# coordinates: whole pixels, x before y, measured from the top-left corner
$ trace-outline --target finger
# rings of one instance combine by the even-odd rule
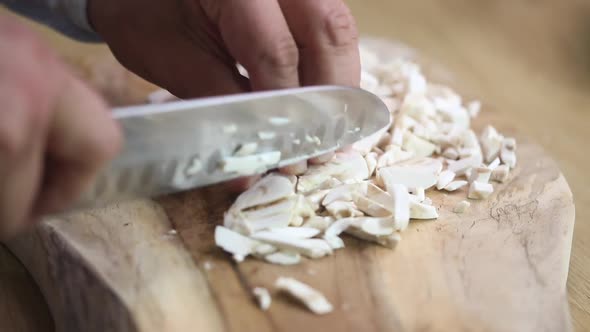
[[[252,90],[260,90],[295,87],[299,85],[298,68],[299,56],[297,46],[279,6],[276,0],[220,1],[216,0],[201,0],[202,7],[209,18],[218,25],[222,37],[230,53],[249,73]]]
[[[299,70],[301,85],[333,84],[353,86],[358,86],[360,82],[360,60],[358,46],[358,34],[355,21],[348,8],[342,0],[278,0],[292,33],[299,48],[300,58]]]
[[[76,200],[89,186],[100,169],[112,158],[117,154],[120,149],[122,140],[120,131],[103,101],[81,82],[70,76],[65,81],[63,88],[57,98],[54,111],[50,120],[46,150],[46,168],[41,191],[36,204],[36,214],[55,212],[65,208]]]

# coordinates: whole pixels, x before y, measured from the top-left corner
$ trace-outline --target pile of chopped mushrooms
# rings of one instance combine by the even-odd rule
[[[248,190],[239,196],[224,216],[224,225],[215,229],[215,243],[233,256],[236,263],[251,257],[274,264],[289,265],[298,264],[304,256],[310,259],[320,258],[346,247],[340,235],[345,234],[393,249],[401,239],[400,233],[406,229],[410,221],[438,219],[438,212],[427,194],[433,190],[452,192],[467,186],[467,197],[452,208],[455,213],[464,213],[470,206],[470,200],[484,200],[494,192],[493,182],[505,182],[516,163],[516,143],[514,138],[504,136],[490,125],[478,134],[470,128],[471,121],[478,115],[481,106],[477,100],[465,104],[459,95],[447,86],[428,82],[417,64],[401,56],[383,62],[366,47],[361,47],[362,71],[361,87],[381,97],[391,112],[391,122],[388,127],[335,154],[326,164],[310,166],[304,173],[297,176],[284,175],[277,172],[266,175]],[[316,314],[329,313],[333,308],[324,297],[309,286],[289,278],[279,278],[276,287],[298,298]],[[270,307],[270,295],[266,289],[256,288],[254,293],[262,309]]]

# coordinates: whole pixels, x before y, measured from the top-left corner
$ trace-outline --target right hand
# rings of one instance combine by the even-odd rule
[[[49,48],[43,44],[33,32],[12,17],[0,16],[0,238],[6,238],[29,226],[43,214],[57,212],[72,204],[89,185],[103,164],[118,153],[121,143],[121,132],[112,119],[104,102],[93,92],[74,76]]]

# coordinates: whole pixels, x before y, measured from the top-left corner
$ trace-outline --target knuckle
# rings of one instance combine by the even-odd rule
[[[274,70],[280,73],[290,74],[297,71],[299,59],[299,50],[293,38],[289,35],[281,38],[271,45],[259,55],[259,61],[260,63],[270,67]]]
[[[356,46],[358,39],[358,32],[355,21],[348,7],[341,0],[337,0],[333,1],[326,1],[318,12],[320,30],[325,34],[330,45],[337,48],[344,47]]]

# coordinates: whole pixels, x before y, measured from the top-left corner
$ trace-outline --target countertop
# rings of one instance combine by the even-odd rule
[[[587,144],[590,140],[590,92],[590,3],[576,0],[550,1],[503,0],[486,1],[482,0],[414,1],[388,0],[348,0],[362,34],[378,36],[400,40],[414,47],[423,55],[444,66],[455,79],[457,88],[481,99],[486,109],[503,114],[507,118],[513,119],[513,125],[542,145],[559,164],[573,191],[576,204],[576,221],[568,282],[568,295],[575,331],[590,331],[590,180],[585,170],[590,163]],[[43,298],[31,277],[5,247],[0,246],[0,331],[51,331],[52,319]],[[45,39],[70,60],[77,55],[86,53],[103,54],[107,51],[104,47],[75,44],[40,28]]]

